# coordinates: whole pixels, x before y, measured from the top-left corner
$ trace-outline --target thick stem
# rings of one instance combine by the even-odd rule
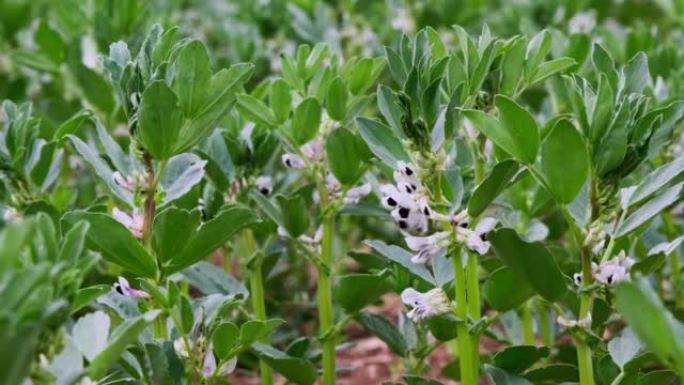
[[[554,336],[551,321],[549,315],[549,308],[546,303],[539,300],[536,302],[539,321],[539,326],[540,332],[544,345],[551,348],[554,344]]]
[[[672,290],[674,297],[675,308],[684,307],[684,290],[682,290],[682,285],[681,262],[678,249],[677,247],[669,256],[669,260],[672,284]],[[666,211],[662,216],[666,235],[668,240],[671,241],[678,236],[679,233],[671,213]]]
[[[248,229],[243,232],[243,240],[245,255],[250,257],[253,256],[249,280],[250,284],[253,312],[256,320],[265,321],[267,320],[262,266],[263,262],[263,255],[256,250],[256,242],[253,233]],[[269,385],[273,384],[273,375],[272,370],[265,361],[261,360],[259,361],[261,384],[265,385]],[[270,339],[266,336],[259,341],[268,344]]]
[[[336,377],[335,336],[326,334],[334,327],[333,314],[332,291],[332,279],[331,274],[333,261],[332,254],[332,245],[334,226],[334,218],[331,214],[324,219],[323,228],[322,248],[321,261],[329,270],[323,269],[319,269],[318,274],[318,299],[320,330],[321,336],[325,336],[322,345],[323,385],[334,385],[336,381]]]
[[[153,321],[153,335],[155,339],[159,339],[164,340],[168,339],[167,321],[166,317],[162,311]]]
[[[535,345],[534,323],[531,310],[531,301],[526,301],[520,308],[520,315],[522,323],[523,334],[523,338],[524,344],[529,345]]]
[[[479,282],[478,259],[477,254],[469,251],[466,269],[467,279],[467,293],[468,311],[470,318],[472,318],[474,322],[478,322],[481,317],[481,307],[479,287]],[[473,333],[471,336],[471,341],[472,357],[475,375],[478,376],[479,372],[479,333]]]
[[[591,349],[587,344],[583,337],[576,338],[578,361],[580,376],[580,385],[594,385],[593,371],[592,354]],[[580,296],[580,310],[579,319],[583,320],[590,316],[593,303],[593,298],[591,292],[587,290],[583,290]],[[591,284],[592,278],[591,258],[588,252],[582,247],[582,262],[583,284],[584,289]]]
[[[457,333],[459,345],[459,359],[462,385],[477,385],[477,377],[474,371],[475,366],[472,358],[473,352],[469,330],[467,321],[468,317],[467,286],[465,270],[462,265],[461,256],[461,251],[457,248],[452,256],[453,265],[455,276],[455,291],[456,307],[455,311],[460,320],[457,327]]]

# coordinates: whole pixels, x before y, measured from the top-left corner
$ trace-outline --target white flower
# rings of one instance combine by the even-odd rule
[[[593,274],[596,281],[600,283],[610,285],[619,282],[629,280],[629,271],[635,262],[632,258],[626,256],[624,249],[618,255],[611,260],[605,261],[598,265],[593,264]]]
[[[215,373],[216,369],[216,361],[213,352],[213,348],[211,344],[210,344],[203,360],[202,375],[205,378],[211,377]],[[233,372],[236,366],[237,362],[237,357],[233,357],[222,365],[219,370],[219,375],[227,375]]]
[[[304,159],[299,156],[295,154],[289,153],[285,153],[281,158],[284,165],[289,168],[296,169],[300,169],[305,167],[306,165]]]
[[[412,288],[406,288],[401,294],[401,298],[404,303],[412,307],[412,309],[406,314],[412,321],[418,321],[449,312],[451,308],[450,302],[445,292],[440,288],[435,288],[425,293],[421,293]]]
[[[595,27],[596,23],[596,15],[595,11],[590,11],[586,12],[580,12],[575,14],[568,22],[569,28],[570,33],[587,33],[591,31]]]
[[[8,224],[20,222],[23,218],[22,214],[18,212],[15,208],[10,207],[6,207],[4,212],[3,215],[3,221]]]
[[[300,150],[303,156],[313,161],[319,161],[323,159],[325,152],[323,141],[321,137],[316,137],[310,141],[300,147]]]
[[[266,195],[270,195],[273,189],[273,182],[271,177],[269,176],[258,176],[255,181],[255,185],[257,189],[261,194]]]
[[[117,282],[113,285],[115,290],[120,294],[126,296],[142,299],[146,299],[150,298],[150,294],[142,290],[132,288],[127,280],[123,277],[119,277]]]
[[[133,234],[136,238],[141,238],[142,236],[144,217],[143,213],[139,209],[135,208],[130,215],[122,211],[115,207],[112,211],[112,215],[114,219],[128,228]]]
[[[363,185],[352,188],[348,190],[343,201],[347,205],[357,204],[361,199],[368,195],[371,191],[371,187],[370,183],[364,183]]]
[[[421,237],[417,236],[406,236],[405,239],[406,243],[409,248],[417,253],[411,258],[411,262],[416,263],[424,263],[430,260],[444,250],[448,246],[450,233],[445,231],[435,233],[428,236]]]
[[[482,255],[486,254],[489,250],[491,246],[487,238],[488,233],[494,229],[498,222],[496,219],[490,217],[486,217],[479,221],[474,230],[468,228],[470,222],[464,212],[458,214],[452,219],[456,227],[457,239],[471,249]]]
[[[568,328],[574,328],[579,327],[586,328],[590,328],[592,323],[592,317],[590,312],[587,316],[582,319],[578,320],[569,320],[561,316],[557,316],[557,323],[561,326]]]
[[[174,341],[173,346],[177,356],[184,358],[189,358],[190,354],[190,352],[193,348],[192,346],[192,342],[189,341],[183,338],[179,338]]]
[[[393,29],[401,31],[405,33],[409,33],[413,31],[415,27],[415,23],[412,17],[408,11],[404,8],[399,8],[395,16],[392,20],[391,25]]]

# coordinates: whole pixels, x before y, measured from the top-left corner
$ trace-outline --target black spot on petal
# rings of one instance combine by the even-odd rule
[[[402,220],[400,220],[399,219],[398,224],[401,229],[406,229],[407,227],[407,222]]]
[[[388,197],[386,201],[387,205],[393,207],[395,207],[397,204],[397,202],[393,199],[394,198]]]
[[[408,218],[410,211],[408,208],[400,207],[398,213],[399,211],[399,216],[402,218]]]

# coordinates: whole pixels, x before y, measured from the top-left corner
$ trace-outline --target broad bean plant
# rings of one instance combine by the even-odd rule
[[[27,4],[0,7],[15,14],[16,25],[4,20],[6,35],[18,34],[11,56],[0,55],[0,182],[0,303],[0,383],[8,385],[96,384],[193,385],[245,384],[247,376],[261,384],[342,385],[350,372],[339,359],[356,340],[351,330],[374,336],[394,358],[386,384],[578,384],[582,385],[677,384],[684,378],[684,293],[682,270],[684,163],[681,37],[633,26],[627,34],[595,27],[596,14],[580,13],[567,22],[558,13],[548,29],[532,24],[510,31],[516,13],[532,12],[520,4],[507,6],[473,24],[471,13],[448,15],[440,4],[377,9],[376,18],[350,3],[274,4],[266,10],[244,1],[227,10],[212,2],[180,12],[185,5],[125,2],[47,11]],[[29,87],[25,97],[2,81]],[[437,354],[448,357],[446,365],[430,360]],[[278,25],[292,19],[294,32]],[[234,20],[234,31],[219,19]],[[15,43],[0,39],[0,50]],[[44,18],[29,24],[32,13]]]

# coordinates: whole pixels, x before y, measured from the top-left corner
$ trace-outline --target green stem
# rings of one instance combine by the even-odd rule
[[[153,335],[155,339],[159,339],[164,340],[168,339],[168,332],[167,328],[166,317],[162,311],[153,321]]]
[[[460,320],[457,326],[457,333],[459,345],[459,359],[462,385],[477,385],[477,377],[474,371],[475,366],[472,357],[472,345],[467,321],[468,317],[468,311],[466,273],[461,261],[461,253],[458,247],[452,255],[453,266],[455,274],[455,291],[456,307],[455,311]]]
[[[549,314],[549,307],[542,300],[537,300],[537,309],[539,321],[539,326],[540,332],[544,345],[551,348],[554,344],[554,337],[550,319]]]
[[[593,297],[591,291],[586,288],[591,285],[593,280],[590,251],[583,245],[583,237],[581,229],[579,229],[573,220],[566,206],[562,205],[561,211],[570,228],[575,244],[579,248],[581,257],[582,281],[583,289],[580,295],[580,310],[578,319],[583,320],[590,315],[593,304]],[[592,354],[591,349],[587,344],[583,336],[575,338],[577,347],[577,351],[580,380],[580,385],[594,385],[593,373]]]
[[[520,315],[522,323],[523,334],[523,338],[524,344],[529,345],[535,345],[534,323],[531,310],[531,301],[526,301],[520,308]]]
[[[618,385],[621,383],[625,376],[625,372],[620,372],[620,373],[611,383],[611,385]]]
[[[468,252],[468,259],[466,267],[467,280],[467,291],[468,313],[473,322],[478,322],[481,317],[481,307],[479,285],[478,258],[476,253]],[[477,376],[479,372],[479,333],[473,333],[471,336],[472,357],[475,374]]]
[[[335,336],[326,334],[334,327],[333,314],[332,291],[332,284],[331,273],[333,261],[332,256],[332,245],[334,226],[334,216],[328,215],[324,220],[323,227],[322,250],[321,259],[324,265],[328,267],[329,271],[325,269],[319,269],[318,274],[318,299],[320,330],[321,336],[325,336],[322,345],[323,385],[334,385],[336,381],[335,342]]]
[[[263,321],[267,320],[265,301],[263,274],[262,268],[263,260],[263,255],[256,250],[256,241],[251,230],[248,229],[243,232],[243,241],[245,249],[245,255],[250,256],[254,256],[251,266],[250,279],[250,284],[253,312],[256,320]],[[261,360],[259,361],[261,384],[265,385],[269,385],[273,384],[273,375],[272,370],[265,361]],[[260,342],[268,344],[270,339],[266,335]]]

